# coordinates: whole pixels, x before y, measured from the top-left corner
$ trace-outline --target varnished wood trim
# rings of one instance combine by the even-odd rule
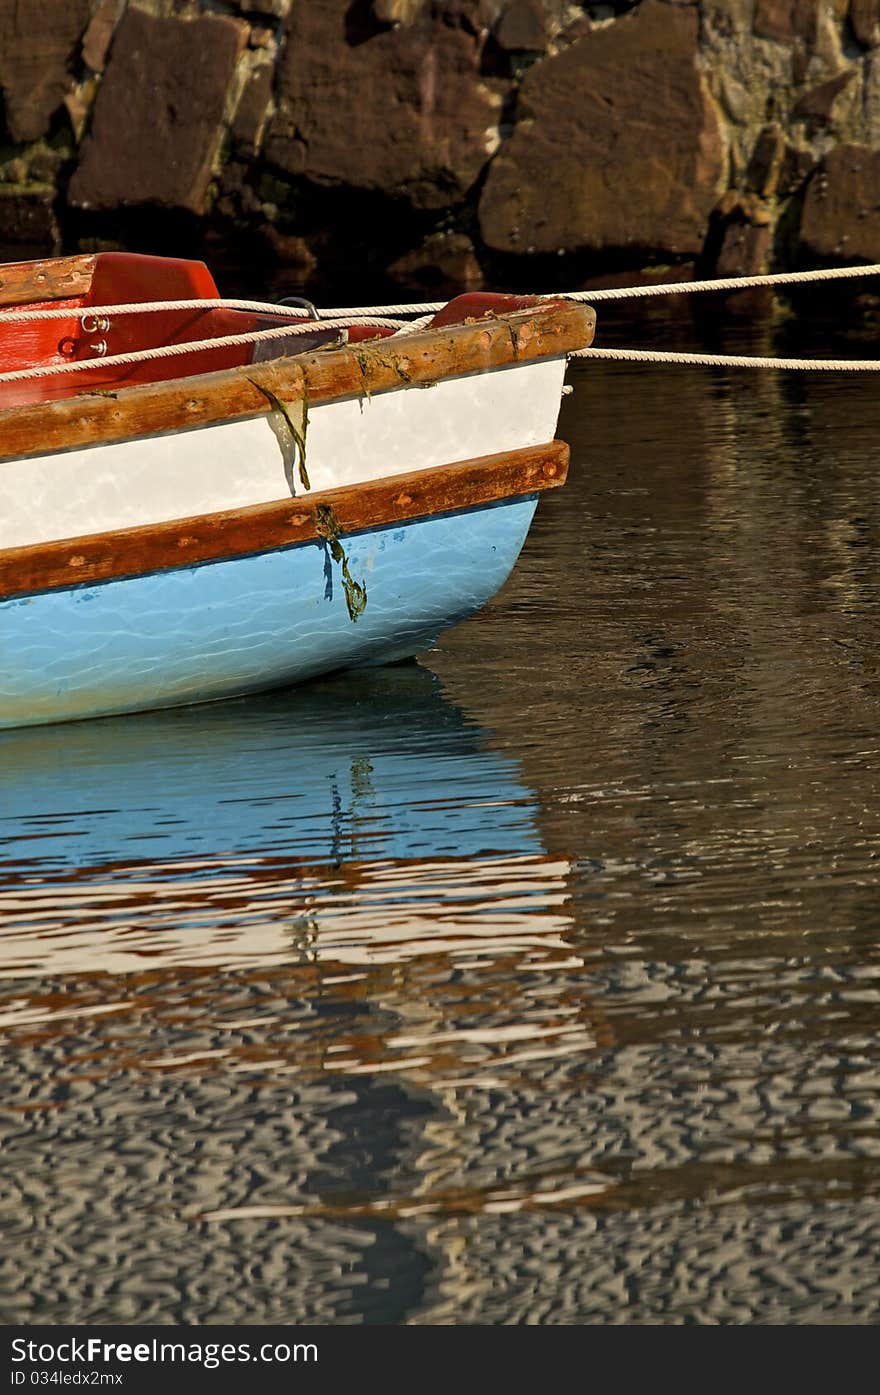
[[[319,505],[330,506],[339,525],[340,536],[475,507],[561,485],[566,479],[569,451],[567,444],[556,440],[545,445],[497,454],[256,506],[76,538],[0,551],[0,601],[28,594],[126,578],[254,554],[313,540],[324,533],[316,512]]]
[[[12,306],[84,296],[90,289],[96,263],[95,254],[7,264],[0,268],[0,305]]]
[[[121,389],[113,396],[84,393],[63,401],[10,408],[0,413],[0,459],[46,453],[257,416],[267,413],[267,399],[256,383],[285,402],[297,402],[306,394],[310,403],[364,395],[476,373],[514,363],[563,354],[592,343],[596,313],[589,307],[573,303],[553,302],[543,306],[469,323],[302,355],[204,375]]]

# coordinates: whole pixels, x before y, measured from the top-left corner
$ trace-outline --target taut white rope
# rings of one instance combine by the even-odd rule
[[[224,347],[232,347],[279,338],[316,328],[343,328],[356,324],[390,328],[403,333],[423,327],[428,318],[443,308],[446,302],[427,302],[369,307],[346,307],[318,311],[319,320],[307,319],[308,310],[259,301],[199,298],[193,299],[32,310],[1,310],[0,323],[76,318],[80,316],[107,317],[175,310],[238,310],[284,318],[287,323],[267,330],[249,332],[42,367],[0,372],[0,382],[53,376],[76,370],[94,370]],[[565,292],[546,297],[598,303],[607,301],[671,295],[743,290],[757,287],[792,285],[880,275],[880,263],[856,267],[823,268],[807,271]],[[784,370],[837,372],[880,371],[880,360],[803,359],[592,347],[573,352],[572,357],[716,367],[771,368]],[[422,316],[416,323],[401,322],[401,316]]]
[[[280,338],[285,338],[310,330],[341,329],[366,324],[370,327],[402,328],[401,322],[377,317],[367,321],[342,317],[333,321],[311,321],[294,325],[286,325],[266,330],[160,346],[87,360],[77,360],[38,367],[0,372],[0,383],[56,376],[76,371],[90,371],[124,366],[141,362],[226,347],[233,347]]]
[[[592,347],[571,351],[568,357],[714,367],[753,368],[771,368],[779,370],[841,372],[866,371],[880,372],[880,360],[799,358],[791,358],[647,350],[621,348]]]
[[[856,267],[826,268],[800,272],[781,273],[698,281],[667,283],[577,291],[562,291],[548,294],[545,298],[554,299],[558,298],[595,303],[605,301],[679,294],[690,294],[741,290],[764,286],[778,286],[880,275],[880,263]],[[320,317],[355,316],[378,314],[403,315],[433,314],[442,309],[446,302],[420,303],[367,307],[351,307],[319,310]]]
[[[630,287],[606,288],[565,294],[565,298],[592,302],[675,294],[691,294],[707,292],[735,291],[757,287],[789,285],[880,275],[880,263],[857,267],[825,268],[799,272],[766,274],[747,277],[720,278],[712,280],[654,284]]]
[[[744,290],[763,286],[779,286],[875,276],[880,274],[880,263],[853,267],[822,268],[807,271],[623,287],[553,292],[544,297],[594,302],[672,295]],[[191,299],[33,310],[0,310],[0,321],[17,322],[71,318],[83,314],[98,316],[140,314],[174,310],[197,310],[230,309],[300,319],[308,313],[304,308],[242,299]],[[434,315],[449,302],[438,301],[366,307],[337,307],[317,311],[321,320]]]
[[[300,321],[309,314],[304,308],[250,300],[198,298],[200,299],[136,302],[96,306],[88,305],[46,309],[12,310],[0,309],[0,323],[7,322],[21,323],[46,320],[79,318],[83,316],[98,317],[153,313],[175,310],[206,310],[227,309],[245,311]],[[373,312],[364,311],[368,316]]]

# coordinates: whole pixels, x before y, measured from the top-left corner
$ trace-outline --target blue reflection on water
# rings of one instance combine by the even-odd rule
[[[373,672],[350,673],[296,690],[210,706],[3,733],[0,737],[0,869],[52,871],[148,859],[153,862],[197,856],[252,853],[293,856],[315,864],[335,864],[347,859],[468,858],[500,852],[515,855],[540,851],[534,794],[523,786],[516,761],[486,747],[487,734],[443,698],[437,677],[412,664]]]

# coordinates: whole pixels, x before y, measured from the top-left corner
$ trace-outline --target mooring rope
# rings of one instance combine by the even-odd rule
[[[799,272],[765,274],[748,277],[734,277],[672,283],[659,283],[629,287],[605,288],[582,292],[566,293],[565,298],[600,302],[662,295],[733,291],[771,286],[789,285],[880,275],[880,263],[857,267],[828,268]]]
[[[609,348],[591,346],[578,350],[569,351],[568,357],[652,363],[662,363],[697,366],[760,369],[767,368],[798,371],[812,370],[829,372],[880,371],[880,360],[845,359],[791,358],[739,355]]]
[[[644,285],[548,293],[547,299],[562,299],[595,303],[605,301],[678,294],[689,294],[749,289],[764,286],[788,285],[860,277],[867,277],[880,274],[880,263],[856,267],[828,268],[797,272],[770,274],[673,283],[657,283]],[[401,315],[420,315],[437,313],[448,302],[424,302],[420,303],[365,307],[350,307],[319,310],[320,317],[355,316],[378,314]]]
[[[590,303],[657,296],[745,290],[750,288],[801,284],[880,275],[880,263],[863,266],[824,268],[805,271],[680,282],[657,283],[624,287],[611,287],[548,293],[545,299],[559,298]],[[228,309],[300,319],[309,313],[305,308],[255,300],[213,298],[193,298],[189,299],[26,310],[0,309],[0,322],[24,322],[71,318],[79,316],[101,317],[162,312],[177,310],[209,310]],[[333,319],[416,316],[434,315],[446,306],[445,301],[318,309],[320,320]]]
[[[104,368],[116,368],[152,360],[227,347],[234,347],[292,336],[318,330],[345,329],[355,325],[380,328],[403,328],[400,321],[372,317],[368,320],[341,317],[332,321],[311,321],[264,330],[168,345],[163,345],[85,360],[75,360],[39,367],[0,372],[0,383],[56,376],[76,371],[92,371]]]
[[[94,306],[88,305],[26,310],[0,309],[0,322],[22,323],[60,319],[109,317],[183,310],[206,310],[229,309],[300,320],[309,314],[305,307],[291,306],[269,302],[218,298],[192,298],[194,299],[138,302]],[[342,311],[326,318],[345,318],[346,312]],[[357,314],[371,317],[374,312],[365,310]]]
[[[99,319],[164,311],[238,310],[276,317],[284,315],[286,324],[268,329],[217,337],[42,367],[0,372],[0,382],[53,376],[76,370],[94,370],[104,367],[120,367],[154,359],[279,339],[317,328],[345,328],[355,325],[393,329],[400,335],[422,329],[448,302],[441,301],[318,310],[318,320],[306,319],[308,309],[253,300],[195,298],[110,305],[0,311],[0,322],[26,323],[33,321],[78,318]],[[559,292],[543,298],[592,303],[672,295],[732,291],[868,277],[880,274],[880,263],[862,266],[826,268],[795,272]],[[570,357],[701,366],[837,372],[880,371],[880,360],[848,359],[805,359],[593,347],[571,352]],[[415,323],[402,318],[417,316]]]

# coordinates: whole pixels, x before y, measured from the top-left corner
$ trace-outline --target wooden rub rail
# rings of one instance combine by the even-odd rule
[[[314,540],[320,536],[318,505],[330,506],[338,522],[341,536],[427,517],[478,507],[564,484],[570,452],[567,444],[556,440],[545,445],[517,450],[246,508],[0,551],[0,601],[30,594],[122,579],[256,554]]]
[[[460,325],[432,329],[212,373],[108,391],[104,386],[85,384],[83,392],[69,399],[0,410],[0,459],[56,452],[267,414],[267,391],[283,401],[292,403],[307,397],[310,404],[433,383],[439,380],[546,357],[561,356],[592,343],[596,313],[589,307],[552,301],[546,305]]]
[[[11,306],[72,298],[85,295],[89,291],[96,263],[96,255],[83,255],[35,262],[23,262],[8,264],[0,268],[0,306]]]

